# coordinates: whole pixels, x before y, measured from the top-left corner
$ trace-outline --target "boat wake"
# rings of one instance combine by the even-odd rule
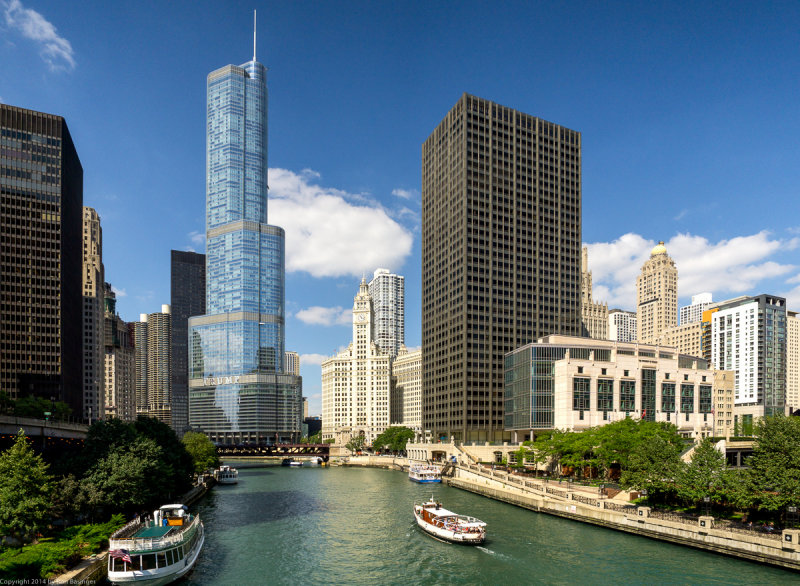
[[[500,553],[491,550],[485,547],[481,546],[476,546],[476,549],[483,551],[483,552],[496,557],[500,559],[511,559],[510,556]]]

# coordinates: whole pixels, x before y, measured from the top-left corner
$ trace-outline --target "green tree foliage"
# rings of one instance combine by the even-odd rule
[[[48,419],[55,420],[62,420],[68,418],[72,412],[71,408],[64,402],[53,402],[41,397],[28,396],[17,399],[13,404],[14,415],[20,417],[45,418],[45,412],[51,413]]]
[[[388,428],[373,441],[373,449],[378,450],[382,450],[387,449],[393,452],[400,452],[404,451],[408,442],[414,438],[414,431],[407,427],[397,426]]]
[[[621,476],[620,485],[627,489],[647,490],[651,498],[656,501],[665,501],[677,493],[677,486],[675,480],[682,475],[684,464],[680,458],[681,446],[670,442],[661,435],[657,434],[644,441],[639,441],[633,447]]]
[[[162,488],[167,497],[184,493],[190,488],[194,469],[193,459],[170,426],[154,418],[146,417],[139,417],[134,424],[135,429],[140,435],[153,439],[163,450],[163,460],[168,468],[167,477]]]
[[[194,472],[200,473],[207,469],[219,467],[219,461],[216,448],[213,443],[205,434],[196,432],[187,432],[182,439],[182,443],[192,458],[194,465]]]
[[[23,538],[27,538],[45,527],[49,519],[53,481],[48,472],[48,466],[39,456],[34,453],[23,431],[20,430],[14,445],[0,455],[0,533]]]
[[[365,437],[362,435],[353,436],[345,445],[345,448],[349,450],[352,454],[362,450],[365,445]]]
[[[692,503],[699,503],[706,496],[710,497],[712,502],[718,503],[728,500],[729,486],[730,480],[726,471],[726,463],[725,456],[717,450],[713,441],[706,437],[695,448],[692,454],[690,463],[683,469],[683,473],[678,480],[679,496],[686,501]]]
[[[800,418],[781,416],[761,418],[755,426],[755,434],[757,438],[752,457],[747,462],[749,468],[745,476],[747,491],[751,496],[750,505],[760,509],[771,511],[779,511],[790,505],[800,505]]]

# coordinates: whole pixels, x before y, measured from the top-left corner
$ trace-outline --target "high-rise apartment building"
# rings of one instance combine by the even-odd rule
[[[581,311],[582,335],[589,338],[606,340],[608,337],[608,306],[604,303],[594,302],[592,298],[592,274],[588,267],[588,247],[584,246],[582,250],[581,275]]]
[[[135,421],[137,416],[136,403],[136,368],[133,332],[129,324],[123,321],[116,312],[116,296],[109,283],[105,283],[104,289],[105,297],[104,320],[105,324],[104,341],[105,348],[104,355],[105,369],[104,367],[105,389],[104,409],[106,418],[117,418],[127,421]]]
[[[680,323],[682,325],[702,321],[702,313],[713,304],[712,297],[712,293],[701,293],[692,296],[692,302],[690,305],[681,307],[679,311]]]
[[[171,250],[171,375],[172,379],[171,384],[172,396],[171,407],[172,427],[180,438],[189,427],[188,404],[188,321],[189,317],[202,314],[205,308],[206,284],[205,255],[194,252]]]
[[[629,342],[636,340],[636,332],[637,314],[634,312],[626,311],[619,309],[613,309],[609,311],[608,322],[608,339],[612,341]]]
[[[373,279],[368,283],[368,290],[373,303],[374,317],[374,339],[383,352],[394,358],[405,341],[404,332],[404,277],[391,273],[388,269],[378,268],[374,273]]]
[[[170,305],[163,304],[161,312],[147,314],[147,395],[148,405],[147,414],[169,425],[172,423],[171,406],[172,393],[171,388],[171,325],[172,319]]]
[[[248,441],[296,441],[300,439],[302,419],[302,378],[283,372],[285,301],[285,237],[283,228],[268,225],[267,200],[268,145],[267,124],[268,101],[265,66],[254,59],[240,66],[228,65],[210,73],[207,80],[206,207],[206,314],[189,319],[189,424],[204,431],[212,440],[228,443]]]
[[[504,353],[551,333],[579,335],[581,328],[580,297],[581,225],[581,133],[465,93],[422,145],[422,281],[423,425],[434,437],[461,440],[500,440],[508,437],[503,428]]]
[[[354,297],[353,316],[353,338],[347,349],[322,362],[322,439],[334,439],[336,444],[345,444],[352,436],[363,435],[368,445],[390,425],[390,412],[391,358],[379,348],[373,338],[373,327],[374,311],[366,280],[362,279],[358,294]]]
[[[649,259],[643,264],[641,272],[636,281],[637,295],[637,341],[650,344],[658,343],[659,336],[668,328],[677,325],[677,304],[678,274],[674,262],[668,254],[663,241],[652,249]]]
[[[286,351],[284,354],[284,372],[288,374],[292,374],[298,376],[300,375],[300,357],[298,353],[291,351]],[[304,410],[304,418],[308,416],[305,413],[305,407]]]
[[[787,311],[787,355],[786,400],[787,404],[791,409],[794,412],[800,409],[800,318],[798,318],[798,312],[792,311]]]
[[[14,398],[30,395],[67,402],[75,418],[83,415],[82,295],[82,240],[83,170],[65,121],[63,117],[0,104],[0,295],[0,388]]]
[[[104,419],[105,392],[104,375],[105,361],[104,326],[105,322],[104,315],[104,268],[102,260],[102,232],[99,215],[93,208],[83,206],[83,267],[82,276],[83,312],[83,419],[90,422],[97,419]]]
[[[712,362],[718,370],[734,371],[735,427],[740,430],[750,429],[755,418],[780,414],[784,413],[786,402],[787,334],[787,316],[785,298],[769,295],[760,295],[718,304],[715,312],[711,314],[711,350]]]

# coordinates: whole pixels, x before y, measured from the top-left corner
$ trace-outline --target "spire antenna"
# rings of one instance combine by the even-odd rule
[[[254,52],[253,56],[253,60],[255,63],[256,59],[256,11],[254,8],[254,25],[253,46]]]

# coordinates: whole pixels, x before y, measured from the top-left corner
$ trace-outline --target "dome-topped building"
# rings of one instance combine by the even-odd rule
[[[642,343],[657,343],[662,333],[669,328],[677,325],[678,307],[677,289],[678,273],[673,259],[668,255],[664,242],[660,241],[652,250],[649,258],[644,264],[636,282],[637,292],[637,340]]]

